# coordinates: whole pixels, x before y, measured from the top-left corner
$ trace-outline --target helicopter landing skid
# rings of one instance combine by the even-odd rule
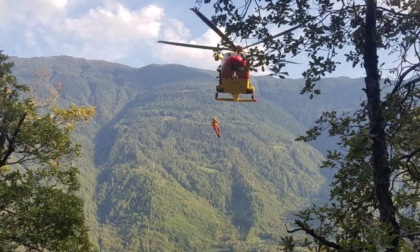
[[[239,98],[239,95],[233,95],[234,98],[219,98],[219,93],[216,93],[215,95],[215,99],[219,101],[223,101],[240,102],[255,102],[257,101],[254,97],[252,94],[251,99],[249,99]]]

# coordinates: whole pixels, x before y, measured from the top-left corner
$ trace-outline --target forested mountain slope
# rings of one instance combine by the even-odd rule
[[[337,96],[337,90],[344,87],[352,89],[359,81],[348,79],[337,79],[331,84],[325,83],[326,92],[335,94],[334,98],[321,98],[331,102],[312,103],[298,94],[302,80],[279,80],[268,77],[255,77],[253,81],[257,87],[258,103],[238,103],[218,102],[214,100],[216,73],[177,65],[152,65],[139,69],[113,63],[60,56],[56,57],[23,59],[11,58],[15,63],[14,73],[20,82],[33,85],[38,82],[32,72],[41,70],[47,74],[47,85],[38,87],[37,91],[42,93],[60,83],[64,86],[60,101],[65,105],[72,104],[97,106],[97,116],[94,121],[78,130],[74,140],[83,145],[83,154],[79,161],[83,187],[82,196],[86,202],[86,214],[92,229],[91,235],[102,251],[153,251],[196,250],[200,251],[214,247],[243,249],[276,247],[280,236],[286,234],[285,225],[290,214],[305,206],[311,199],[316,198],[324,181],[318,168],[322,155],[308,144],[295,142],[296,135],[303,133],[320,111],[330,106],[335,109],[350,109],[352,104],[343,103],[353,92],[341,93],[343,98]],[[212,116],[220,118],[223,135],[220,139],[216,137],[210,125]],[[343,86],[339,85],[344,80]]]

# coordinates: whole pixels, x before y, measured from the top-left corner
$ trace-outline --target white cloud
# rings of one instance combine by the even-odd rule
[[[192,37],[190,29],[198,25],[202,30],[204,26],[198,18],[196,23],[186,25],[172,17],[165,16],[164,8],[153,3],[134,8],[139,3],[134,4],[130,7],[115,0],[100,1],[96,4],[79,0],[21,0],[17,1],[9,0],[0,0],[0,15],[0,21],[8,20],[8,24],[0,22],[0,30],[4,35],[4,39],[0,43],[0,49],[5,49],[6,54],[22,57],[65,55],[90,59],[99,59],[126,64],[131,66],[138,67],[153,63],[177,63],[200,68],[215,70],[219,63],[214,61],[211,50],[203,50],[158,44],[156,40],[166,40],[205,45],[215,46],[221,41],[216,33],[209,29],[197,37]],[[165,10],[173,15],[173,10]]]
[[[90,9],[78,17],[66,18],[51,26],[54,33],[62,36],[61,40],[53,40],[49,41],[49,46],[54,55],[62,54],[91,59],[99,59],[126,64],[132,66],[143,66],[150,63],[150,44],[154,44],[157,39],[161,27],[161,23],[164,18],[164,9],[153,4],[133,10],[120,3],[113,2]]]
[[[66,0],[50,0],[48,1],[52,3],[51,4],[58,8],[63,8],[68,5],[67,4],[68,1]]]
[[[199,49],[161,44],[156,44],[154,47],[154,55],[165,63],[175,63],[200,68],[212,70],[216,70],[216,69],[220,62],[214,62],[212,50]],[[209,29],[203,34],[196,38],[190,38],[191,34],[190,30],[185,25],[178,21],[169,19],[162,31],[161,40],[167,41],[209,46],[216,46],[220,42],[220,38],[213,30]]]
[[[63,28],[72,33],[79,38],[86,41],[100,41],[103,43],[125,43],[147,39],[156,38],[158,35],[160,27],[160,21],[163,16],[163,9],[158,7],[155,5],[150,5],[138,10],[131,10],[119,3],[113,3],[105,6],[89,10],[88,14],[80,18],[66,19]],[[59,29],[62,27],[56,27]]]
[[[161,40],[165,40],[177,42],[187,42],[187,39],[191,36],[191,32],[190,31],[184,24],[177,20],[173,19],[169,19],[166,23],[162,30]]]
[[[57,16],[64,15],[66,8],[67,4],[67,0],[22,0],[18,1],[4,0],[0,0],[0,10],[1,15],[0,20],[5,26],[10,24],[17,25],[21,25],[33,27],[41,23],[46,23]]]

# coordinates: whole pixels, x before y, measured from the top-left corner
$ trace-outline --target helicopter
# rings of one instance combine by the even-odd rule
[[[216,61],[220,60],[221,62],[217,70],[219,74],[218,78],[219,82],[216,89],[215,99],[219,101],[246,102],[256,102],[254,95],[255,91],[255,87],[251,85],[250,76],[251,76],[248,62],[246,58],[245,50],[263,42],[261,41],[242,47],[233,43],[226,34],[225,34],[196,8],[190,8],[199,18],[222,38],[222,42],[228,47],[216,47],[200,45],[182,43],[166,41],[157,41],[158,43],[162,43],[177,46],[187,47],[200,49],[213,50],[214,54],[213,56]],[[274,38],[285,34],[298,28],[300,26],[296,26],[271,37]],[[219,97],[220,93],[230,94],[230,97]],[[240,95],[250,95],[245,98]],[[222,55],[221,51],[227,51]]]

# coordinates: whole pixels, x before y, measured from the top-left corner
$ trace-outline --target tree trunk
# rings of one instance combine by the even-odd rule
[[[395,211],[390,190],[390,184],[391,170],[388,164],[388,160],[387,145],[385,137],[384,120],[381,103],[380,90],[380,76],[378,70],[378,60],[376,40],[376,11],[377,5],[376,0],[366,0],[366,6],[365,38],[364,59],[364,65],[366,72],[365,84],[368,103],[368,111],[370,127],[370,134],[372,142],[371,146],[372,156],[371,161],[374,171],[374,182],[376,198],[377,198],[381,222],[390,225],[389,235],[395,235],[392,244],[393,248],[387,251],[397,251],[400,239],[399,234],[400,228],[395,216]]]

